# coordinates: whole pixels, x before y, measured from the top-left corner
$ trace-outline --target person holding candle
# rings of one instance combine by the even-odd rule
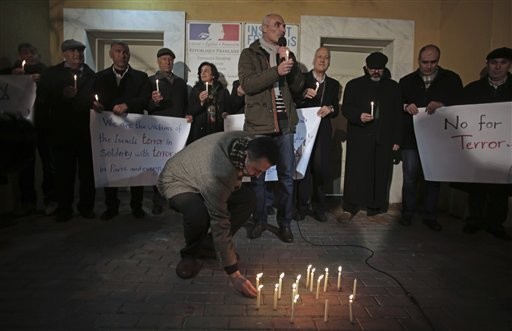
[[[277,161],[278,150],[274,141],[268,137],[255,138],[250,134],[239,131],[212,133],[192,143],[168,160],[158,179],[158,187],[161,194],[168,199],[170,206],[183,215],[185,246],[180,252],[182,258],[176,267],[176,274],[181,278],[186,279],[195,277],[202,267],[201,259],[217,257],[228,275],[235,289],[246,296],[255,297],[257,293],[256,288],[240,273],[233,238],[236,233],[249,218],[255,207],[255,195],[250,189],[242,185],[243,176],[259,176]]]
[[[289,52],[289,60],[285,59],[288,47],[282,46],[285,33],[285,24],[283,18],[277,14],[267,14],[262,21],[262,37],[243,50],[240,56],[238,66],[238,74],[241,85],[246,94],[245,99],[245,117],[244,130],[253,134],[266,135],[276,141],[280,151],[278,161],[276,165],[278,177],[278,189],[277,214],[276,218],[279,228],[278,236],[284,242],[289,243],[293,242],[293,235],[290,224],[294,216],[294,185],[293,180],[295,159],[293,147],[293,135],[298,119],[293,98],[293,94],[302,92],[304,80],[293,52]],[[265,229],[268,217],[266,203],[265,176],[261,176],[250,184],[257,197],[257,206],[253,216],[255,223],[247,235],[251,238],[259,238]]]
[[[174,52],[168,48],[160,48],[157,53],[157,62],[159,69],[155,74],[149,77],[150,85],[151,83],[152,92],[148,107],[148,114],[150,115],[186,118],[188,122],[192,122],[192,116],[185,114],[188,106],[188,88],[185,80],[177,76],[172,72],[174,64],[175,56]],[[159,193],[157,187],[153,186],[153,202],[152,213],[159,216],[162,212],[165,200]]]
[[[339,217],[338,221],[350,219],[362,208],[366,209],[368,220],[379,222],[388,222],[382,214],[386,212],[388,207],[389,186],[393,163],[393,151],[397,151],[401,142],[401,116],[402,108],[399,84],[384,75],[385,66],[388,60],[384,53],[375,52],[366,57],[365,75],[348,82],[343,99],[342,112],[347,119],[347,146],[343,203],[344,213]],[[371,102],[374,102],[374,116],[371,115]]]
[[[127,113],[143,114],[144,109],[147,108],[149,99],[151,94],[151,88],[147,74],[144,72],[133,69],[129,64],[130,56],[130,50],[128,44],[122,41],[112,41],[110,48],[109,55],[112,60],[113,64],[106,69],[97,73],[94,83],[94,91],[91,95],[97,94],[100,96],[99,101],[93,100],[93,109],[97,111],[112,111],[115,115],[122,116]],[[105,187],[105,202],[107,209],[102,213],[101,219],[107,221],[118,215],[120,202],[117,196],[117,187]],[[145,212],[142,207],[143,193],[144,186],[138,186],[136,187],[130,187],[131,196],[130,205],[132,210],[132,214],[135,218],[140,219],[145,217]]]
[[[219,80],[220,76],[216,66],[212,63],[208,62],[202,62],[198,68],[198,80],[191,91],[189,99],[189,104],[186,115],[193,116],[193,121],[188,142],[192,142],[206,135],[217,132],[221,132],[224,128],[223,119],[223,114],[227,114],[231,111],[230,98],[229,92],[222,84]]]
[[[463,87],[461,79],[455,72],[439,67],[440,49],[434,45],[426,45],[420,49],[418,57],[418,69],[400,79],[399,83],[401,88],[403,108],[402,116],[403,134],[403,139],[401,146],[403,178],[402,193],[402,211],[399,223],[405,226],[409,226],[417,210],[416,205],[419,195],[423,197],[423,223],[434,231],[440,231],[442,227],[437,220],[436,214],[440,189],[440,182],[427,181],[423,178],[420,160],[414,129],[413,118],[418,112],[418,108],[424,108],[430,115],[441,107],[456,104]],[[417,189],[418,180],[425,180],[422,186],[424,191],[421,195]]]
[[[336,117],[339,113],[339,105],[341,90],[341,86],[338,81],[325,75],[330,65],[330,52],[328,48],[321,47],[316,50],[313,62],[313,69],[304,75],[305,79],[305,89],[299,98],[298,107],[302,108],[311,107],[319,107],[317,114],[321,119],[319,127],[311,155],[311,158],[305,173],[304,178],[296,182],[297,198],[295,220],[303,220],[307,214],[311,214],[318,222],[324,222],[328,221],[326,213],[327,209],[325,197],[325,192],[332,183],[331,176],[331,166],[332,130],[331,119]]]
[[[50,146],[50,152],[54,159],[56,177],[56,193],[58,205],[55,218],[57,222],[66,222],[72,218],[75,187],[75,178],[78,172],[79,188],[79,200],[77,208],[81,216],[85,218],[95,218],[94,207],[95,193],[89,125],[89,112],[92,98],[94,94],[92,89],[94,77],[94,72],[84,62],[84,55],[85,45],[78,41],[71,39],[63,41],[61,48],[64,61],[43,71],[37,89],[37,95],[35,103],[35,121],[36,127],[45,128],[44,136],[38,136],[38,139],[48,139]],[[74,76],[76,75],[76,88]]]

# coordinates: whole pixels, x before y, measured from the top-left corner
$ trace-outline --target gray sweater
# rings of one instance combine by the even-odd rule
[[[161,194],[168,199],[181,193],[200,193],[211,218],[211,230],[214,243],[217,254],[223,267],[231,266],[237,263],[235,251],[231,233],[230,215],[227,202],[232,192],[240,187],[243,175],[242,171],[235,168],[229,157],[230,147],[234,139],[252,136],[247,133],[239,131],[232,132],[221,132],[209,135],[192,143],[168,160],[158,179],[158,188]]]

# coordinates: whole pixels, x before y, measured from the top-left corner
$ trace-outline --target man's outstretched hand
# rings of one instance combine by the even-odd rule
[[[242,275],[241,275],[239,271],[236,271],[236,272],[229,275],[232,283],[234,287],[237,291],[241,293],[245,296],[253,298],[257,296],[257,291],[255,287],[253,286],[251,282]]]

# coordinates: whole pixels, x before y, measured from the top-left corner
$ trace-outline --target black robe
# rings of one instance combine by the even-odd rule
[[[370,215],[387,211],[393,162],[393,153],[392,148],[394,144],[399,145],[401,141],[402,115],[401,93],[398,83],[388,78],[383,78],[378,82],[371,81],[370,76],[366,75],[348,82],[345,90],[342,107],[342,113],[348,119],[347,136],[347,147],[345,167],[344,197],[344,209],[354,214],[361,208],[366,208]],[[374,120],[366,123],[361,122],[360,117],[362,113],[370,113],[372,100],[374,104]]]

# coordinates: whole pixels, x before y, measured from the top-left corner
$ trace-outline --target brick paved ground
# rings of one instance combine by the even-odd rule
[[[389,214],[387,223],[377,224],[369,222],[362,213],[349,222],[339,223],[332,219],[327,223],[319,223],[308,217],[304,222],[292,223],[296,241],[292,244],[281,243],[269,230],[260,239],[248,240],[243,229],[237,234],[236,239],[242,273],[254,281],[256,273],[262,272],[263,295],[261,308],[256,310],[256,300],[245,298],[234,292],[221,268],[213,261],[205,261],[203,269],[194,280],[181,280],[174,273],[183,241],[180,215],[170,211],[141,220],[132,219],[128,209],[123,209],[121,215],[109,222],[83,219],[76,215],[69,223],[58,224],[50,217],[27,218],[12,226],[0,228],[0,330],[164,330],[178,329],[195,330],[217,329],[226,330],[432,330],[422,313],[391,278],[370,268],[364,261],[370,256],[369,250],[344,245],[354,244],[371,248],[375,253],[368,263],[397,278],[417,300],[425,313],[437,330],[512,330],[512,243],[497,240],[484,232],[469,236],[461,233],[462,221],[446,216],[442,217],[443,231],[434,234],[417,219],[409,229],[396,224]],[[305,289],[305,273],[308,263],[317,268],[315,279],[326,266],[330,271],[327,293],[320,292],[319,300],[315,300],[316,285],[313,293]],[[291,285],[298,273],[302,275],[299,289],[300,299],[296,305],[294,324],[290,323],[291,303]],[[275,312],[272,308],[274,286],[281,271],[285,273],[282,297]],[[348,299],[354,278],[358,279],[357,297],[353,305],[354,324],[350,324]],[[337,268],[343,266],[342,292],[336,290]],[[327,323],[323,319],[325,298],[329,300],[329,318]],[[144,206],[151,207],[147,199]]]

